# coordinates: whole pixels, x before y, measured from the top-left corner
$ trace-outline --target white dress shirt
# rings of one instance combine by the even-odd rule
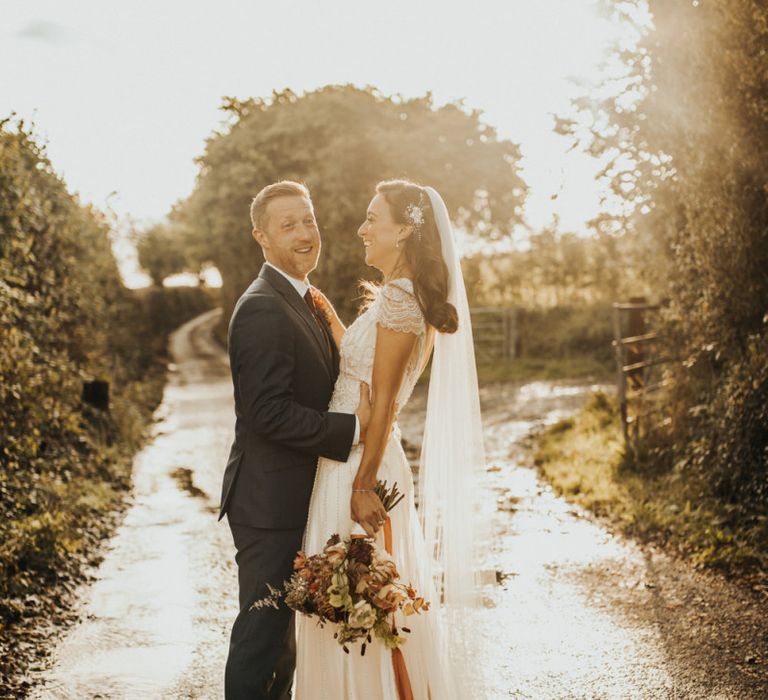
[[[265,260],[265,264],[278,272],[288,280],[302,298],[303,299],[306,293],[311,287],[307,277],[306,279],[300,280],[288,274],[279,268]],[[360,427],[359,418],[355,414],[355,430],[352,444],[356,446],[359,442]]]
[[[278,272],[288,280],[300,295],[303,298],[311,286],[306,276],[303,281],[288,274],[271,263],[265,261],[265,264]]]

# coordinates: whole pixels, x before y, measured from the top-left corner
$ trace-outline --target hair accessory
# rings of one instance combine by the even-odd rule
[[[424,220],[422,207],[418,205],[409,204],[406,209],[406,216],[411,224],[417,227],[421,226]]]
[[[405,211],[406,217],[410,224],[414,226],[418,241],[421,242],[422,236],[421,226],[424,224],[424,194],[422,191],[419,196],[419,204],[410,204],[407,206]]]

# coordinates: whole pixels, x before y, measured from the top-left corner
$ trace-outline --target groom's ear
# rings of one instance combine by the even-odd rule
[[[260,244],[263,249],[268,246],[268,239],[264,231],[258,228],[253,228],[252,233],[253,238]]]

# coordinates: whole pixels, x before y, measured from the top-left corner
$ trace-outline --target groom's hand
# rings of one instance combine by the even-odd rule
[[[361,381],[360,388],[360,399],[356,415],[359,421],[360,426],[359,443],[364,443],[367,432],[367,428],[370,421],[371,409],[370,386],[366,383]]]

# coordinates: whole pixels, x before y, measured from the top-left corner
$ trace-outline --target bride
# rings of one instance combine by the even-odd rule
[[[365,445],[354,446],[346,463],[320,457],[302,547],[307,556],[320,552],[333,532],[344,538],[360,527],[384,549],[381,527],[387,514],[373,489],[378,479],[396,484],[405,497],[389,514],[392,531],[392,554],[402,581],[412,583],[433,605],[428,613],[407,617],[408,641],[402,647],[408,686],[394,670],[392,653],[376,638],[363,656],[354,652],[346,655],[333,637],[332,626],[320,627],[311,619],[297,614],[297,660],[295,690],[298,700],[402,700],[408,698],[439,700],[481,698],[482,689],[466,687],[476,670],[468,645],[469,612],[478,602],[477,547],[484,544],[473,525],[478,519],[475,492],[484,463],[476,371],[467,299],[446,205],[434,189],[403,180],[379,182],[358,235],[364,243],[366,263],[382,271],[383,285],[369,288],[374,299],[348,328],[344,327],[327,298],[315,290],[316,300],[328,318],[342,361],[329,410],[354,413],[362,382],[371,386],[372,410]],[[411,469],[402,447],[397,421],[432,353],[432,362],[419,479],[419,509],[417,514]]]

